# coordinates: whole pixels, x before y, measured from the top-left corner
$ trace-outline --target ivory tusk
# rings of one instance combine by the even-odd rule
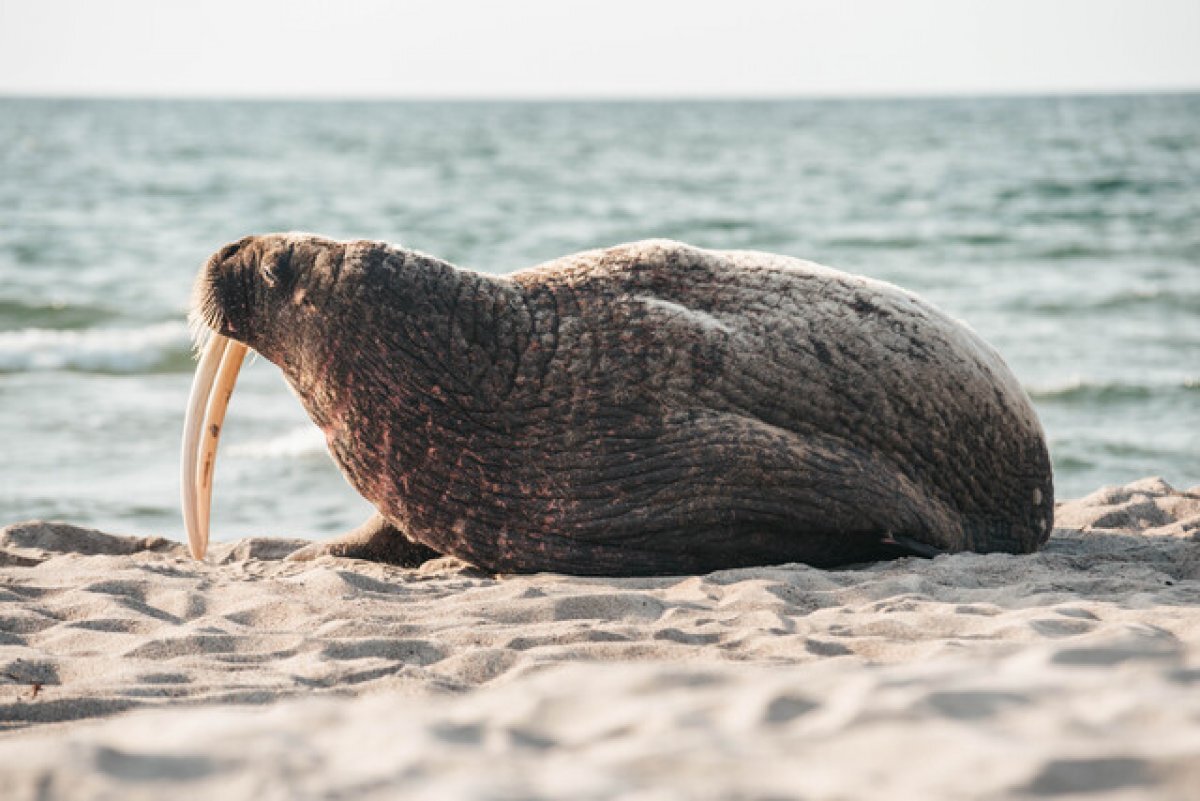
[[[212,480],[220,432],[240,367],[248,347],[221,335],[214,335],[205,350],[198,366],[186,412],[181,457],[181,492],[184,521],[192,557],[202,559],[207,551],[212,490]]]

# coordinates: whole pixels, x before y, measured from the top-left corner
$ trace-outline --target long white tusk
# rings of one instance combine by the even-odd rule
[[[196,466],[203,416],[222,357],[230,340],[222,335],[213,335],[202,356],[195,375],[186,411],[181,452],[181,494],[183,518],[192,556],[197,559],[203,558],[207,544],[207,536],[201,537],[197,504]]]
[[[201,432],[201,446],[196,468],[196,480],[198,497],[199,529],[202,538],[201,557],[206,549],[209,536],[209,524],[215,463],[219,440],[225,416],[238,374],[248,349],[246,345],[231,340],[222,358],[219,370],[209,399]]]
[[[184,521],[192,557],[203,559],[208,545],[213,472],[220,431],[239,370],[247,350],[246,345],[215,334],[204,352],[198,366],[186,412],[181,459],[181,490]]]

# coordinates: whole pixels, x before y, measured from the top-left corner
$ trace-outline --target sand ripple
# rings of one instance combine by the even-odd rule
[[[794,565],[662,578],[493,577],[449,558],[410,570],[347,560],[281,561],[301,541],[251,540],[217,547],[208,564],[193,563],[178,544],[156,538],[127,538],[59,524],[17,524],[0,535],[0,798],[192,797],[665,798],[859,797],[882,792],[900,798],[1193,798],[1200,781],[1200,497],[1149,479],[1062,505],[1049,547],[1034,556],[958,555],[829,571]]]

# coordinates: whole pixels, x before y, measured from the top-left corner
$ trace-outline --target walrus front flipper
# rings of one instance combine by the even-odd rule
[[[916,556],[927,558],[932,558],[947,553],[947,550],[926,544],[907,536],[890,534],[881,541],[886,545],[894,545],[907,551]]]
[[[627,575],[684,574],[758,565],[801,562],[818,567],[832,567],[914,555],[927,556],[962,549],[962,523],[957,511],[883,453],[819,433],[800,434],[746,415],[728,412],[688,411],[665,418],[651,444],[643,444],[636,459],[624,458],[624,440],[590,442],[586,481],[590,494],[575,501],[568,516],[557,528],[525,537],[515,530],[499,548],[482,551],[483,537],[470,540],[476,550],[463,558],[504,573],[552,570],[582,574]]]
[[[414,567],[443,555],[433,549],[412,541],[402,532],[377,513],[357,528],[337,538],[312,544],[290,554],[287,558],[293,561],[308,561],[327,555],[388,563],[404,567]]]

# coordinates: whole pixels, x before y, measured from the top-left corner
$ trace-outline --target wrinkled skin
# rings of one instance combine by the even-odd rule
[[[828,566],[903,555],[961,551],[1032,552],[1050,535],[1053,505],[1052,475],[1043,433],[1028,399],[1000,357],[970,330],[902,289],[798,260],[763,253],[707,251],[657,239],[583,253],[502,277],[466,271],[424,255],[375,242],[337,242],[299,233],[246,237],[214,254],[198,278],[195,315],[206,326],[249,345],[278,366],[318,426],[347,479],[381,514],[348,537],[309,550],[412,564],[443,552],[495,571],[625,575],[701,572],[721,568],[797,561]]]

